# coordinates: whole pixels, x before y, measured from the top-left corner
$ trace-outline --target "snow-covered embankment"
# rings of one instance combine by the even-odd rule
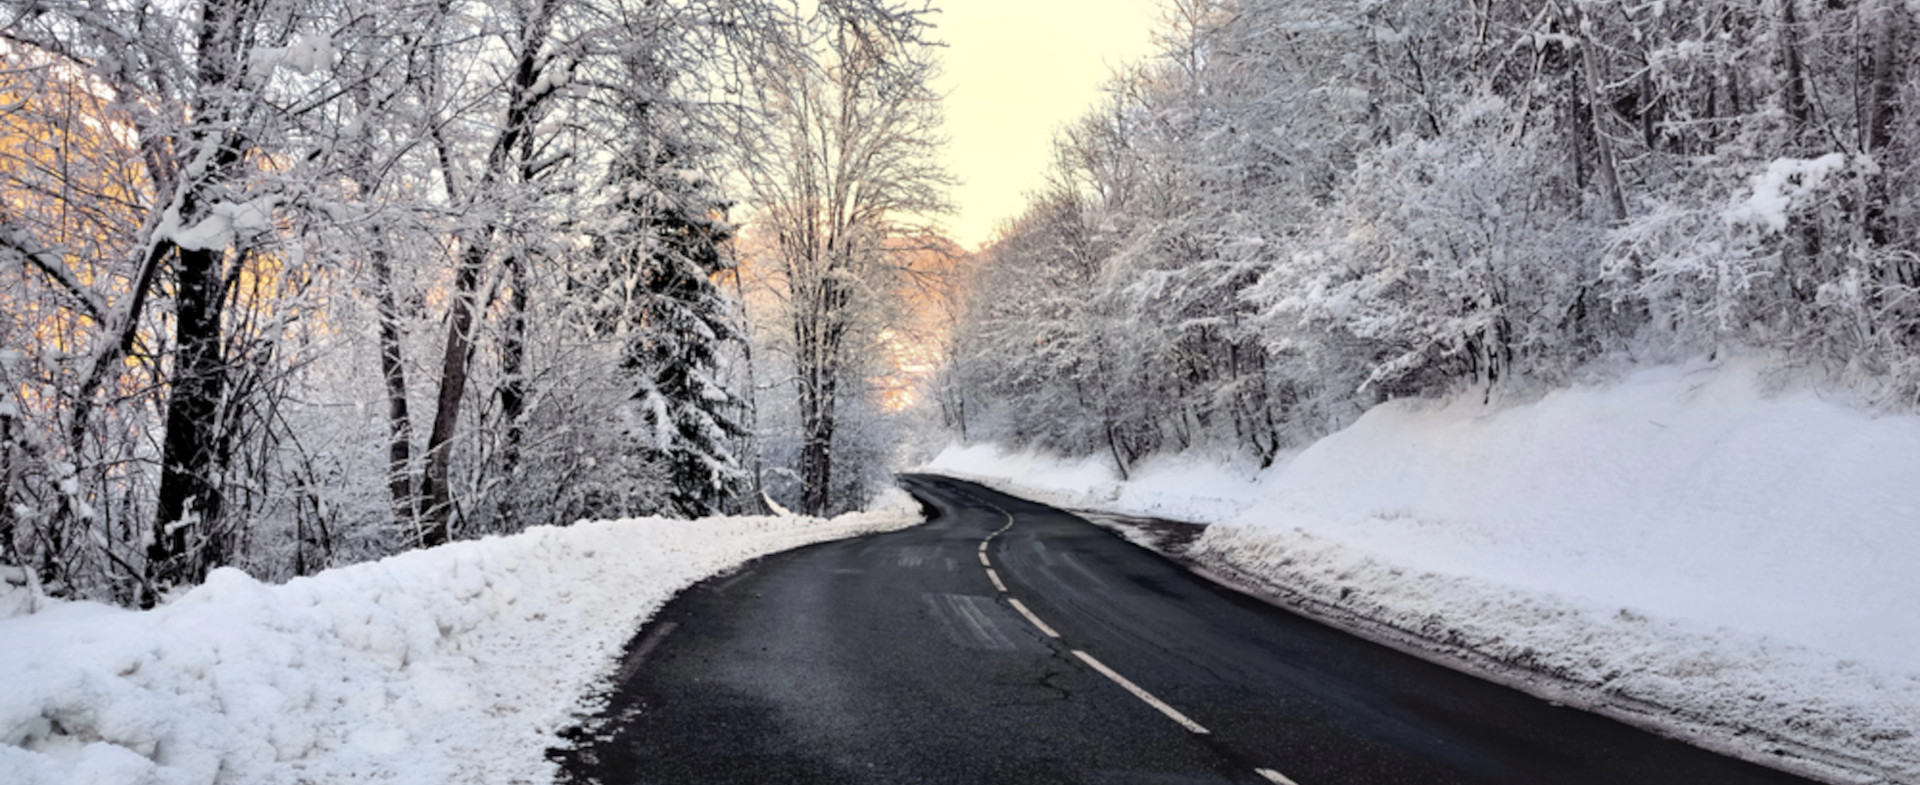
[[[692,522],[652,519],[589,522],[419,551],[269,586],[231,569],[218,570],[205,584],[150,612],[136,612],[90,603],[67,603],[0,621],[0,776],[6,783],[281,783],[366,781],[404,783],[547,783],[555,772],[543,753],[580,712],[640,624],[681,588],[756,557],[816,542],[908,526],[921,520],[918,504],[894,490],[869,511],[829,520],[792,517],[719,518]]]
[[[950,449],[928,467],[1070,506],[1214,522],[1186,554],[1219,574],[1374,637],[1421,649],[1547,696],[1582,704],[1713,747],[1835,780],[1920,783],[1920,481],[1920,416],[1874,416],[1803,389],[1763,395],[1759,372],[1738,366],[1644,371],[1612,385],[1558,391],[1528,405],[1487,407],[1474,400],[1388,403],[1265,472],[1175,458],[1146,463],[1124,484],[1097,462],[1067,462],[979,447]]]

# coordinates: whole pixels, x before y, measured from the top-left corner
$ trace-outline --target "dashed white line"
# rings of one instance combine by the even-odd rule
[[[1124,677],[1083,651],[1072,650],[1076,657],[1138,698],[1193,733],[1210,736],[1210,731]],[[993,539],[1011,528],[1015,521],[1013,516],[1002,508],[975,497],[975,499],[992,507],[1006,518],[1006,523],[999,529],[988,535],[978,546],[978,556],[990,579],[999,592],[1007,594],[1007,589],[990,563],[987,556],[988,545]],[[1061,635],[1043,622],[1018,599],[1009,597],[1008,602],[1032,624],[1049,637],[1058,639]],[[1272,769],[1258,768],[1255,773],[1274,785],[1299,785],[1294,781]]]
[[[1180,712],[1117,673],[1087,653],[1074,649],[1073,654],[1090,666],[1134,695],[1195,734],[1208,735],[1209,731]]]
[[[1043,622],[1016,598],[1009,598],[1009,603],[1030,622],[1042,632],[1051,638],[1060,638],[1059,634]]]
[[[1005,517],[1006,523],[999,529],[989,534],[982,544],[983,551],[985,542],[989,542],[996,537],[1008,530],[1014,523],[1014,517],[1002,508],[998,506],[977,497],[972,497],[976,500],[996,510]]]

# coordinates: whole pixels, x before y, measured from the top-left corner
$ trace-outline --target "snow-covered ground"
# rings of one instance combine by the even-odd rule
[[[593,522],[412,552],[271,587],[229,568],[218,571],[203,585],[152,611],[136,612],[90,603],[62,603],[0,620],[0,780],[10,785],[188,783],[547,783],[555,773],[544,752],[560,741],[553,735],[591,710],[595,683],[611,671],[623,645],[644,621],[680,589],[751,559],[814,542],[904,527],[921,521],[918,503],[893,490],[870,511],[828,520],[794,517],[719,518],[692,522],[650,519]],[[0,608],[20,605],[18,596],[0,598]]]
[[[1488,407],[1475,399],[1387,404],[1264,472],[1200,458],[1166,458],[1136,467],[1130,482],[1119,482],[1103,461],[1065,461],[982,446],[948,449],[927,470],[980,479],[1061,505],[1213,523],[1185,554],[1216,572],[1376,637],[1427,650],[1521,686],[1760,760],[1785,754],[1792,766],[1839,781],[1920,782],[1920,481],[1920,415],[1876,416],[1803,386],[1767,393],[1763,375],[1748,364],[1651,368],[1612,384],[1559,391],[1527,404]]]

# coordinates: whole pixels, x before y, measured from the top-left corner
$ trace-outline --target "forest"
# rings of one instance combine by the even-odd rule
[[[1878,406],[1910,411],[1920,394],[1920,217],[1913,208],[1920,193],[1920,83],[1913,44],[1918,3],[1889,0],[1467,0],[1176,0],[1158,34],[1159,56],[1118,76],[1106,103],[1061,134],[1050,182],[969,270],[944,343],[949,359],[929,391],[947,425],[966,439],[1109,457],[1122,475],[1146,456],[1194,449],[1231,452],[1263,467],[1388,399],[1411,396],[1528,394],[1620,368],[1735,353],[1764,356],[1785,371],[1834,379]]]
[[[975,254],[942,237],[953,173],[942,169],[939,10],[924,0],[37,0],[0,7],[0,578],[46,595],[150,607],[226,565],[271,582],[425,546],[589,518],[858,509],[908,449],[953,438],[1109,458],[1120,472],[1157,453],[1226,450],[1263,466],[1394,397],[1525,394],[1625,366],[1742,352],[1840,380],[1884,407],[1911,409],[1920,395],[1920,165],[1914,0],[1167,0],[1156,55],[1117,72],[1101,105],[1060,132],[1046,185]]]
[[[949,177],[931,162],[940,121],[930,7],[887,0],[400,0],[191,0],[53,0],[0,7],[0,534],[0,570],[9,582],[52,596],[150,606],[227,565],[271,581],[419,547],[589,518],[763,511],[773,498],[816,516],[863,505],[891,438],[877,411],[873,357],[902,292],[950,250],[933,231]]]

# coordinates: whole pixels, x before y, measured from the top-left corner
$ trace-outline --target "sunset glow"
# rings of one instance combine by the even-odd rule
[[[946,129],[951,139],[946,164],[962,183],[953,193],[957,213],[948,220],[950,236],[970,251],[990,239],[997,223],[1015,215],[1025,203],[1024,193],[1043,184],[1055,132],[1085,112],[1096,101],[1114,69],[1152,52],[1151,30],[1160,13],[1158,0],[964,0],[943,5],[937,34],[948,43],[940,89],[948,95]]]

